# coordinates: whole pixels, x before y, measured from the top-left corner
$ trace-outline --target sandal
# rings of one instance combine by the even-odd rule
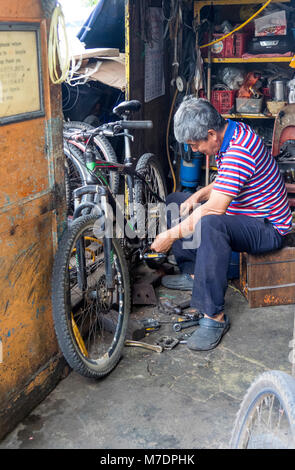
[[[189,349],[203,351],[214,349],[218,345],[225,333],[229,330],[230,326],[229,318],[224,314],[224,322],[220,322],[206,317],[200,319],[198,328],[187,341],[187,345]]]

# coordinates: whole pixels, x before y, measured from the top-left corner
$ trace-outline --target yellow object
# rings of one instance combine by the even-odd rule
[[[211,61],[213,63],[269,63],[278,62],[276,63],[284,62],[286,63],[294,60],[294,58],[288,57],[254,57],[246,59],[240,58],[212,58]],[[208,60],[206,57],[203,61],[207,64]],[[295,67],[295,64],[292,66]]]
[[[78,345],[81,351],[85,357],[88,357],[88,353],[83,340],[73,316],[73,314],[71,311],[71,317],[73,332],[76,339]]]
[[[64,82],[67,78],[69,74],[71,61],[69,51],[69,45],[66,30],[65,19],[60,4],[58,4],[54,11],[52,17],[50,28],[48,44],[48,57],[49,73],[52,83],[56,84],[60,84]],[[62,33],[64,38],[65,44],[65,58],[62,57],[61,48],[60,33]],[[60,26],[61,32],[59,29]]]
[[[200,46],[200,48],[208,47],[211,46],[216,43],[219,42],[223,41],[226,38],[230,36],[236,32],[240,30],[250,22],[259,14],[270,4],[272,0],[267,0],[267,2],[253,15],[247,20],[239,26],[229,33],[228,33],[222,37],[207,44]]]

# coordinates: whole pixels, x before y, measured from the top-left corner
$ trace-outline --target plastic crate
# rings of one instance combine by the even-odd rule
[[[224,114],[230,111],[234,105],[235,101],[236,90],[212,90],[211,95],[211,103],[220,114]]]
[[[215,44],[211,46],[211,51],[212,57],[225,58],[242,57],[246,50],[246,42],[248,35],[244,33],[234,33],[234,34]],[[218,39],[224,36],[224,34],[214,33],[212,37],[212,41]],[[205,49],[201,49],[203,58],[208,56],[208,48],[203,48]],[[206,42],[208,41],[208,35],[203,35]]]

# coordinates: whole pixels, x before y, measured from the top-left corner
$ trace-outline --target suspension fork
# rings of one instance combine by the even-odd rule
[[[114,279],[112,266],[113,256],[112,244],[113,228],[113,218],[111,213],[110,215],[110,208],[108,202],[107,195],[103,195],[101,198],[101,204],[104,215],[104,236],[103,240],[104,252],[105,272],[106,278],[106,285],[107,289],[114,289]]]
[[[131,223],[133,229],[134,223],[134,201],[133,194],[134,180],[132,175],[128,174],[125,177],[125,199],[126,215]],[[127,129],[124,129],[124,137],[125,155],[125,159],[124,164],[127,168],[132,166],[132,161],[130,141],[130,137]]]

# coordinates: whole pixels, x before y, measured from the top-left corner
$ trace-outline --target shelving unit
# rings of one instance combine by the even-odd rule
[[[203,58],[204,65],[211,67],[211,65],[219,66],[217,64],[237,64],[244,65],[248,64],[253,66],[255,64],[280,64],[284,67],[288,66],[293,59],[293,55],[288,56],[284,55],[272,57],[271,55],[268,57],[259,57],[254,55],[251,57],[228,57],[224,58],[218,57],[211,57],[210,62],[207,58]],[[195,20],[198,25],[201,21],[201,11],[203,7],[214,5],[214,7],[232,5],[249,5],[262,4],[261,0],[244,0],[240,1],[236,0],[203,0],[194,2],[194,8]],[[264,114],[263,112],[256,114],[228,113],[222,114],[222,117],[237,120],[253,120],[253,126],[255,121],[261,121],[262,126],[267,125],[268,129],[272,125],[272,121],[276,120],[277,114],[272,115],[268,113]],[[293,198],[291,195],[290,201],[290,205],[295,206],[295,194]],[[295,184],[291,184],[288,192],[295,192],[294,188]],[[284,0],[280,3],[290,3],[290,0]],[[210,170],[214,171],[216,168],[210,165]],[[206,164],[206,174],[208,174],[207,162]],[[260,122],[256,124],[260,127]],[[275,1],[272,3],[279,3]],[[209,100],[211,94],[209,93]]]
[[[221,115],[225,118],[238,119],[242,118],[247,119],[275,119],[276,117],[276,115],[272,115],[268,116],[269,115],[264,115],[263,113],[259,114],[246,114],[234,113],[232,114],[223,114]]]
[[[210,62],[208,58],[203,58],[204,64],[210,64],[209,67],[213,64],[254,64],[271,63],[287,65],[293,60],[293,56],[284,56],[286,55],[271,57],[259,57],[252,55],[254,56],[245,58],[241,57],[229,57],[225,58],[217,57],[211,57]],[[201,11],[203,7],[214,5],[214,7],[232,5],[238,5],[242,4],[246,5],[255,4],[261,4],[261,1],[257,0],[244,0],[240,2],[236,0],[203,0],[196,2],[195,0],[194,7],[195,17],[196,21],[200,21],[201,17]],[[277,115],[273,115],[261,113],[257,114],[226,113],[221,115],[225,118],[240,119],[247,119],[274,120]],[[290,3],[290,0],[284,0],[280,3]],[[277,1],[272,3],[278,3]]]
[[[258,57],[244,58],[246,59],[240,58],[212,58],[211,61],[213,63],[242,63],[240,64],[247,63],[287,63],[291,62],[292,58],[292,56],[283,56],[279,57],[275,57],[271,58],[267,57]],[[208,59],[206,58],[202,60],[206,63],[208,63]]]

